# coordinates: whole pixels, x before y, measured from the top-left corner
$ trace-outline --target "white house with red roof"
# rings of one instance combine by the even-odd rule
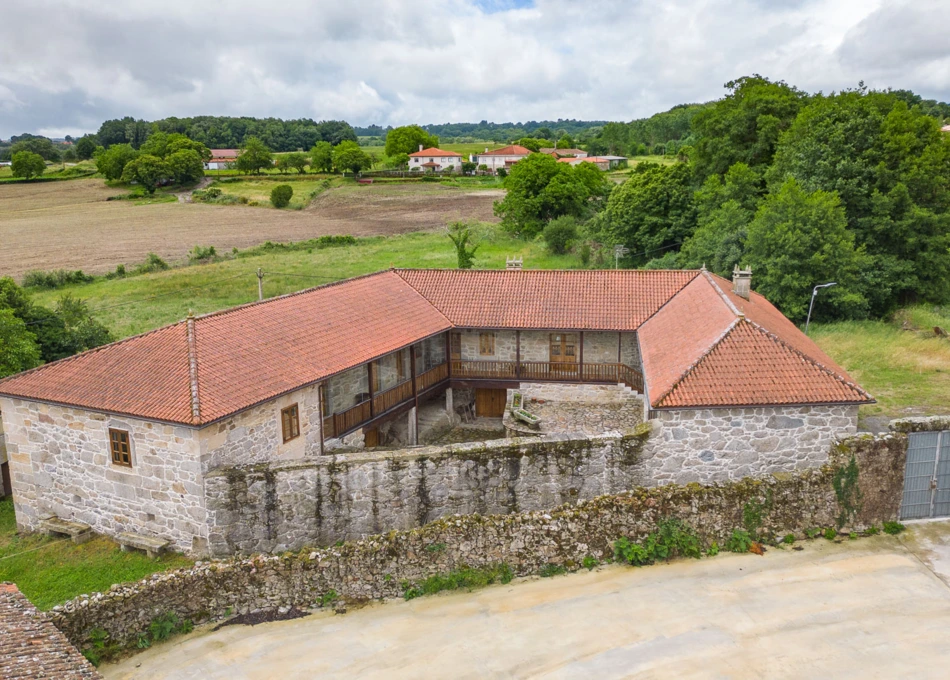
[[[642,484],[706,482],[822,465],[837,435],[856,432],[858,407],[874,400],[839,366],[762,296],[750,290],[750,273],[738,271],[732,283],[706,271],[397,270],[393,269],[186,320],[0,380],[0,413],[6,439],[18,527],[36,531],[49,516],[82,524],[108,536],[127,533],[163,539],[178,549],[206,553],[215,521],[206,489],[210,475],[329,459],[337,466],[365,459],[394,424],[402,426],[403,446],[419,442],[419,410],[431,404],[453,417],[459,405],[469,405],[477,417],[498,418],[506,413],[514,391],[561,386],[570,394],[610,389],[640,401],[639,412],[653,427],[637,472]]]
[[[218,170],[230,168],[235,163],[240,152],[240,149],[211,149],[211,159],[203,164],[206,170]]]
[[[513,164],[525,158],[532,152],[528,149],[519,145],[511,145],[490,151],[486,146],[484,153],[475,155],[471,158],[479,167],[486,166],[489,171],[496,173],[500,169],[509,170]]]
[[[443,172],[448,171],[461,172],[462,155],[455,152],[442,150],[435,147],[424,148],[419,144],[419,150],[409,155],[409,171],[418,171]]]

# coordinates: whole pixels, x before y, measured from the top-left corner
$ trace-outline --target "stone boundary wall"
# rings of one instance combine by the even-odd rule
[[[134,584],[114,586],[109,592],[82,596],[50,612],[53,622],[80,648],[87,646],[93,629],[105,630],[117,644],[131,645],[154,617],[171,612],[199,623],[240,613],[291,606],[314,607],[330,590],[352,601],[401,596],[403,580],[413,582],[466,565],[476,567],[505,562],[519,575],[533,574],[550,562],[576,570],[584,557],[610,558],[613,541],[622,536],[640,540],[664,518],[680,518],[697,532],[705,544],[725,541],[734,529],[743,526],[744,509],[752,504],[761,511],[760,528],[765,535],[780,536],[789,532],[801,536],[806,528],[835,526],[839,517],[846,515],[845,531],[896,519],[901,497],[907,442],[906,434],[855,437],[835,444],[824,467],[705,486],[694,484],[638,489],[563,506],[551,511],[489,516],[474,515],[445,517],[420,528],[393,532],[333,547],[303,550],[297,553],[203,562],[192,568],[158,574]],[[834,489],[835,482],[850,479],[856,483],[843,502]]]

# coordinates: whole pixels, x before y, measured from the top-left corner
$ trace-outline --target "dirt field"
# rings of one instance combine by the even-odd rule
[[[468,190],[429,184],[348,186],[328,190],[303,211],[280,211],[268,208],[175,203],[136,205],[131,201],[106,202],[106,198],[124,191],[106,187],[100,178],[36,184],[0,185],[0,275],[20,276],[31,269],[81,269],[91,274],[112,270],[118,263],[135,264],[152,251],[169,260],[183,259],[194,245],[213,245],[220,250],[249,247],[267,241],[294,241],[329,234],[378,235],[439,228],[454,219],[494,220],[491,204],[502,194],[497,190]]]

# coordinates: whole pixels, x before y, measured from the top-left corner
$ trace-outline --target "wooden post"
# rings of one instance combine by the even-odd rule
[[[521,372],[520,347],[520,330],[516,330],[516,377],[520,382]]]
[[[419,406],[416,370],[415,346],[411,345],[409,349],[410,353],[410,368],[412,375],[412,391],[414,403],[415,431],[415,441],[411,442],[412,445],[418,444],[419,428],[419,416],[418,412]]]
[[[370,406],[370,414],[371,418],[375,417],[374,406],[373,372],[374,374],[373,365],[373,361],[367,363],[368,375],[368,387]]]
[[[445,358],[447,365],[448,373],[448,377],[450,381],[452,377],[452,368],[451,345],[451,335],[452,331],[448,331],[445,335]]]
[[[622,360],[621,362],[622,354],[622,333],[618,331],[618,345],[617,364],[616,375],[618,384],[620,381],[621,372]]]
[[[579,337],[579,370],[578,381],[583,382],[584,351],[584,332],[580,330]]]

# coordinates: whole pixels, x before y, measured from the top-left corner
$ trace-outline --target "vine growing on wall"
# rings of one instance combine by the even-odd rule
[[[836,520],[837,527],[839,530],[847,524],[853,522],[862,506],[862,493],[858,483],[859,469],[853,453],[847,465],[839,468],[835,471],[832,482],[840,512]]]

